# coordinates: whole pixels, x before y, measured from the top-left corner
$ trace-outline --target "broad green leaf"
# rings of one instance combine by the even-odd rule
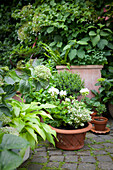
[[[72,61],[75,57],[77,53],[77,51],[78,50],[74,49],[70,51],[69,56],[70,61]]]
[[[113,43],[108,43],[107,47],[110,47],[108,48],[113,49]]]
[[[81,41],[85,41],[86,42],[90,40],[90,37],[84,37],[86,38],[82,38]]]
[[[63,48],[63,52],[64,51],[71,48],[71,45],[67,44],[69,45],[67,45]]]
[[[110,73],[113,73],[113,67],[112,66],[108,66],[110,67],[108,68]]]
[[[104,48],[108,43],[109,42],[105,39],[101,39],[98,43],[97,45],[102,51]]]
[[[100,40],[100,35],[98,35],[96,36],[91,38],[91,39],[93,46],[96,46]]]
[[[37,113],[43,117],[43,118],[47,117],[51,119],[53,119],[50,114],[48,114],[44,111],[42,110]]]
[[[53,42],[49,44],[50,47],[54,46],[56,43],[54,40]]]
[[[55,144],[53,136],[51,134],[44,132],[46,133],[46,137],[48,141],[54,145],[55,148]]]
[[[99,89],[100,93],[106,89],[104,87],[100,87]]]
[[[28,114],[24,117],[25,122],[26,121],[27,121],[38,124],[39,126],[40,124],[39,121],[40,123],[40,118],[36,115],[35,117],[31,116]]]
[[[5,94],[6,92],[2,89],[4,88],[0,87],[0,94]]]
[[[29,142],[22,138],[15,135],[9,134],[4,134],[3,138],[2,139],[2,143],[0,145],[1,146],[5,149],[20,149],[28,146],[29,144]]]
[[[77,52],[78,57],[80,58],[84,58],[85,54],[85,51],[83,49],[79,49]]]
[[[28,126],[25,127],[25,129],[29,132],[27,133],[31,133],[30,134],[35,140],[37,143],[37,136],[32,128]]]
[[[11,116],[9,107],[5,106],[7,105],[1,104],[0,103],[0,108],[1,112],[5,114],[7,116],[11,117],[12,115]]]
[[[57,47],[61,47],[62,46],[62,42],[58,42],[57,45]]]
[[[52,104],[46,103],[47,104],[42,104],[38,107],[43,108],[53,108],[58,107]]]
[[[7,76],[6,75],[4,79],[7,84],[12,84],[12,86],[15,82],[11,77]]]
[[[30,85],[28,80],[21,79],[19,85],[19,89],[20,93],[24,94],[25,93],[29,93],[30,91]]]
[[[48,125],[44,123],[42,123],[42,126],[46,132],[51,134],[55,136],[56,138],[56,131],[54,130]]]
[[[23,161],[22,157],[21,157],[17,154],[13,152],[5,150],[1,152],[0,155],[0,170],[12,170],[16,169],[20,164],[21,166],[21,164]]]
[[[12,122],[14,124],[12,126],[16,128],[18,130],[16,131],[22,132],[20,131],[24,128],[25,124],[26,123],[21,120],[21,117],[19,118],[14,118]]]
[[[54,29],[54,27],[49,27],[47,30],[48,33],[51,33]]]
[[[26,124],[28,125],[32,128],[33,128],[45,141],[46,137],[44,130],[40,128],[37,124],[32,124],[34,123],[30,122]]]
[[[89,34],[89,36],[96,36],[96,33],[94,31],[90,31]]]
[[[20,108],[16,106],[14,106],[13,109],[15,116],[18,117],[20,113]]]
[[[103,36],[109,36],[109,33],[102,31],[100,31],[100,35]]]
[[[11,78],[16,82],[19,82],[20,80],[20,78],[19,78],[14,70],[11,70],[9,74],[10,74]]]
[[[83,45],[87,45],[89,44],[85,41],[81,40],[76,43],[78,44]]]

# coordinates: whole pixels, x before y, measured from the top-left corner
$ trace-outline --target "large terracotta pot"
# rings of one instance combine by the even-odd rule
[[[106,126],[108,119],[105,117],[94,117],[93,120],[94,126],[96,131],[105,131]]]
[[[85,80],[85,87],[89,89],[90,90],[94,90],[98,91],[99,87],[100,86],[95,86],[96,82],[97,84],[97,79],[101,78],[101,69],[104,67],[101,65],[83,65],[79,66],[70,66],[70,70],[66,67],[68,66],[56,66],[56,69],[59,71],[57,72],[64,71],[64,69],[69,71],[73,73],[77,73],[77,72],[79,73],[82,80]],[[94,93],[93,95],[91,91],[90,92],[90,93],[86,96],[90,98],[94,97]]]
[[[74,130],[68,130],[58,129],[51,126],[50,127],[54,130],[56,131],[58,140],[55,139],[55,143],[56,147],[64,150],[76,150],[81,149],[84,145],[85,136],[87,131],[88,131],[92,128],[92,124],[90,123],[87,124],[89,125],[85,128]]]

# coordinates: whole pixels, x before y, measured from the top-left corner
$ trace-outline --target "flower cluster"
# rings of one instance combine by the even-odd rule
[[[34,68],[35,69],[34,72],[35,76],[36,75],[37,80],[44,80],[48,81],[51,76],[51,74],[50,69],[46,67],[43,65],[39,65]]]
[[[49,92],[53,98],[54,97],[59,94],[61,97],[65,97],[66,95],[66,91],[61,90],[60,92],[57,88],[52,87],[48,90],[48,94]]]
[[[86,88],[82,89],[81,88],[80,93],[83,95],[81,96],[85,96],[89,94],[89,90]]]

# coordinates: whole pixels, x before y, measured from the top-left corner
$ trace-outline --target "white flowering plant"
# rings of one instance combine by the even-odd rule
[[[84,102],[76,100],[75,98],[71,96],[67,98],[66,95],[66,91],[63,91],[63,90],[59,92],[59,90],[55,88],[52,87],[48,92],[50,93],[52,98],[51,103],[57,106],[53,109],[47,109],[48,113],[50,113],[53,118],[53,120],[50,120],[46,119],[46,123],[49,123],[51,126],[64,129],[76,129],[85,127],[88,124],[86,123],[91,121],[91,117],[90,115],[92,112],[88,109],[87,108],[86,104]],[[61,94],[63,100],[60,100],[58,96],[60,96]]]

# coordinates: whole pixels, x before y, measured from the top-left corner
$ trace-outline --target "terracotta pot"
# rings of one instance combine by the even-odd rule
[[[101,78],[101,69],[104,67],[101,65],[83,65],[79,66],[70,66],[70,70],[66,67],[68,66],[56,66],[56,69],[59,71],[57,72],[64,71],[64,69],[69,71],[73,73],[77,73],[77,71],[79,75],[80,74],[81,79],[84,80],[85,80],[85,87],[89,89],[90,90],[93,90],[91,89],[98,91],[98,90],[100,86],[95,86],[96,82],[97,84],[97,79]],[[94,95],[91,91],[90,92],[90,93],[86,96],[90,98],[94,97]]]
[[[94,126],[96,131],[105,131],[106,126],[108,119],[104,117],[95,117],[93,118]]]
[[[96,116],[97,112],[93,112],[90,116],[91,116],[91,120],[92,119],[90,123],[94,123],[93,118]]]
[[[56,147],[64,150],[76,150],[81,149],[84,145],[85,136],[87,131],[88,131],[92,128],[92,124],[90,123],[87,124],[89,125],[85,128],[74,130],[68,130],[58,129],[51,126],[50,127],[54,130],[56,131],[58,140],[55,139],[55,143]]]

